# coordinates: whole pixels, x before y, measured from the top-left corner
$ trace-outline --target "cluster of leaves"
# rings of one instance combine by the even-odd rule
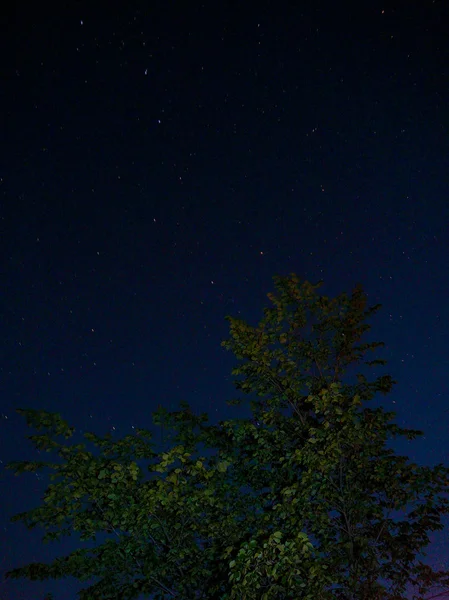
[[[89,584],[80,594],[80,600],[153,598],[212,599],[389,600],[405,599],[408,585],[414,585],[414,600],[422,599],[432,590],[449,589],[449,572],[436,572],[421,560],[431,532],[442,529],[442,516],[448,513],[449,468],[440,464],[433,468],[418,466],[387,448],[387,441],[401,435],[413,441],[422,432],[400,428],[393,422],[394,414],[365,406],[378,392],[387,394],[395,383],[388,375],[369,380],[361,371],[352,384],[346,374],[350,367],[382,365],[382,360],[365,361],[366,353],[380,347],[380,343],[359,343],[369,327],[365,322],[380,306],[368,308],[361,287],[331,300],[317,294],[318,285],[302,282],[294,275],[275,278],[278,295],[268,294],[271,304],[257,328],[229,316],[231,338],[222,344],[241,361],[234,371],[237,388],[250,396],[251,417],[209,424],[207,415],[195,416],[186,403],[176,412],[158,411],[153,419],[172,432],[170,450],[157,453],[149,432],[142,430],[118,441],[86,434],[86,440],[98,449],[90,453],[85,444],[69,445],[73,430],[58,415],[28,410],[22,412],[30,425],[45,432],[31,437],[37,449],[58,454],[58,462],[25,462],[9,465],[17,472],[51,468],[53,483],[49,485],[41,506],[14,517],[31,528],[39,526],[47,530],[44,539],[53,540],[77,531],[84,542],[107,532],[106,540],[88,549],[80,549],[49,564],[33,564],[13,570],[8,576],[35,579],[74,577]],[[229,404],[242,404],[243,398]]]

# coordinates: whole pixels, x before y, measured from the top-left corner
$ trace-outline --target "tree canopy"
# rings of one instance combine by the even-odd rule
[[[274,278],[277,293],[267,295],[271,303],[257,327],[229,316],[230,337],[221,344],[235,355],[239,365],[233,370],[236,388],[244,394],[229,405],[247,405],[250,415],[210,424],[207,414],[195,415],[188,404],[182,402],[178,411],[157,410],[153,420],[170,432],[170,449],[159,451],[149,431],[143,429],[119,439],[87,433],[83,443],[71,443],[75,430],[56,413],[19,409],[36,433],[30,436],[36,449],[53,454],[54,460],[17,462],[8,466],[17,473],[42,470],[49,472],[51,481],[39,506],[13,517],[30,528],[43,527],[45,540],[53,541],[77,532],[81,540],[79,549],[48,564],[33,563],[10,571],[8,577],[42,580],[72,576],[85,583],[79,599],[196,599],[407,600],[411,585],[414,600],[423,599],[449,589],[449,572],[435,571],[422,560],[432,532],[443,529],[442,518],[448,511],[449,468],[441,464],[432,467],[420,466],[395,453],[387,444],[399,436],[413,441],[423,432],[401,428],[394,421],[395,413],[368,406],[377,393],[388,394],[395,383],[389,375],[368,378],[369,368],[381,368],[386,361],[368,356],[384,344],[361,340],[371,328],[366,322],[381,306],[369,307],[362,286],[332,299],[318,295],[318,287],[293,275]]]

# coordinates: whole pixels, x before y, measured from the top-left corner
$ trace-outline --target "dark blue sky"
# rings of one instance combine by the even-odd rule
[[[120,9],[77,3],[73,9],[15,8],[4,22],[2,36],[2,115],[6,116],[2,138],[1,183],[1,268],[0,459],[3,467],[9,460],[34,458],[25,436],[30,433],[14,410],[19,406],[56,411],[82,431],[129,433],[133,427],[151,427],[151,413],[160,405],[175,408],[181,399],[216,419],[237,415],[225,402],[235,395],[230,372],[236,361],[219,344],[227,335],[227,313],[257,324],[273,286],[272,275],[294,273],[313,282],[324,279],[323,295],[347,293],[360,281],[373,304],[384,304],[373,322],[372,338],[386,341],[387,370],[398,382],[392,394],[377,401],[397,413],[399,424],[426,431],[424,439],[397,448],[422,465],[449,461],[449,83],[448,4],[444,2],[364,3],[177,3],[123,2]],[[41,547],[40,534],[9,523],[11,515],[35,506],[47,483],[34,476],[15,478],[7,471],[0,481],[0,570],[35,560],[45,560],[73,546]],[[0,585],[0,599],[38,598],[44,589],[56,592],[56,600],[75,599],[75,585],[8,582]],[[449,565],[448,531],[436,537],[429,554],[433,565]]]

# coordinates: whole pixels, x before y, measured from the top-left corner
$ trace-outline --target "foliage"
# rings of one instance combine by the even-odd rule
[[[301,283],[295,275],[274,278],[279,295],[269,294],[272,305],[256,328],[229,316],[230,338],[222,344],[241,361],[234,371],[236,387],[250,397],[251,416],[209,425],[207,415],[195,416],[186,403],[176,412],[158,410],[153,420],[171,430],[172,445],[167,452],[157,452],[147,430],[117,441],[85,433],[86,443],[69,445],[74,430],[58,415],[22,409],[29,425],[45,433],[31,436],[37,450],[57,454],[57,462],[23,462],[10,465],[17,473],[50,468],[52,480],[39,507],[13,517],[30,528],[44,527],[46,540],[56,540],[77,531],[83,543],[107,532],[105,541],[58,559],[51,564],[31,564],[11,571],[8,576],[42,580],[73,576],[86,583],[81,599],[133,599],[139,597],[197,599],[405,600],[407,585],[414,585],[414,600],[424,598],[432,590],[449,589],[449,572],[435,572],[421,561],[431,532],[443,529],[442,517],[449,512],[448,492],[449,472],[448,466],[422,467],[393,452],[386,443],[399,436],[413,440],[422,432],[400,428],[394,421],[394,413],[366,406],[377,393],[387,394],[395,383],[388,375],[369,380],[361,370],[350,383],[349,370],[383,365],[383,360],[366,360],[365,356],[383,344],[360,342],[370,327],[364,322],[379,309],[379,305],[369,308],[361,286],[332,300],[316,294],[320,284]],[[246,396],[229,404],[241,405]]]

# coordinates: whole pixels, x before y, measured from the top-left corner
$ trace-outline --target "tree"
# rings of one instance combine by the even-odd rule
[[[53,540],[78,531],[82,543],[104,534],[107,538],[92,549],[82,548],[49,564],[31,564],[11,571],[8,576],[42,580],[72,576],[88,583],[80,599],[132,599],[145,595],[152,598],[207,599],[398,600],[407,598],[407,586],[413,586],[413,600],[449,590],[449,572],[436,572],[421,560],[431,532],[443,529],[442,518],[448,511],[449,468],[441,464],[431,468],[416,465],[387,447],[387,442],[399,436],[414,440],[422,432],[400,428],[394,421],[394,413],[366,406],[377,393],[387,394],[395,383],[388,374],[369,380],[363,371],[386,363],[380,359],[367,360],[367,354],[384,345],[378,342],[360,343],[370,326],[365,323],[381,306],[367,307],[367,298],[360,286],[331,300],[316,293],[321,284],[300,283],[296,275],[274,278],[279,295],[267,294],[272,304],[256,328],[229,316],[230,338],[221,344],[241,361],[234,371],[236,388],[249,396],[250,416],[210,424],[206,415],[195,416],[186,403],[177,412],[157,411],[153,420],[170,431],[170,449],[157,452],[147,430],[117,441],[85,433],[93,451],[84,444],[68,444],[74,430],[58,415],[22,409],[29,425],[45,432],[30,437],[37,449],[56,453],[59,461],[50,463],[31,461],[10,464],[16,472],[50,469],[54,483],[49,485],[41,506],[13,518],[31,527],[42,526],[46,531],[44,539]],[[242,406],[245,396],[228,404]],[[352,378],[349,370],[360,369]]]

